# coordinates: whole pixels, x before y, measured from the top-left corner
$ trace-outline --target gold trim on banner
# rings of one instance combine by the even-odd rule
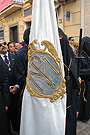
[[[46,40],[43,40],[41,43],[42,46],[45,46],[43,50],[40,50],[35,47],[35,44],[37,44],[37,39],[35,39],[29,44],[28,49],[28,63],[30,59],[31,58],[32,64],[32,66],[39,72],[37,73],[35,72],[31,72],[29,76],[29,63],[28,66],[28,70],[26,84],[28,92],[32,95],[30,96],[35,96],[41,98],[48,98],[52,99],[49,101],[53,102],[60,97],[63,98],[65,93],[66,93],[65,88],[65,80],[62,75],[61,65],[60,62],[60,57],[59,59],[58,54],[55,48],[52,43]],[[43,67],[44,71],[43,73],[39,68],[41,65],[41,59],[37,57],[39,56],[34,55],[32,58],[31,57],[31,56],[33,52],[37,53],[41,53],[46,54],[53,58],[53,59],[57,65],[59,70],[59,73],[56,69],[48,60],[44,55],[43,61],[44,59],[44,62],[46,62],[54,72],[58,75],[60,74],[61,79],[60,83],[57,88],[56,88],[54,93],[51,95],[44,95],[44,89],[39,86],[35,81],[31,75],[43,76],[46,80],[46,83],[47,81],[48,85],[53,86],[54,89],[55,87],[55,83],[53,82],[51,77],[45,74],[45,70],[44,65],[46,63],[43,63]],[[32,86],[30,82],[31,79],[33,83],[41,92],[42,93],[37,92]],[[37,67],[33,61],[34,56],[39,62],[39,67]],[[49,53],[48,52],[44,52],[47,50],[46,49],[48,49]]]

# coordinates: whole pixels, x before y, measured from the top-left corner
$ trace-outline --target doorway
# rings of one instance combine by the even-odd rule
[[[9,29],[10,41],[16,42],[20,42],[18,40],[18,25],[13,25],[9,26]]]

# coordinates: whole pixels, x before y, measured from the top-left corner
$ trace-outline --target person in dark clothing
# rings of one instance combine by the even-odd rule
[[[22,44],[21,44],[17,42],[16,44],[15,42],[15,54],[22,46]]]
[[[71,47],[75,55],[79,54],[78,53],[78,48],[79,47],[75,46],[74,42],[74,38],[72,37],[70,37],[68,38],[69,44]]]
[[[23,38],[24,40],[27,45],[29,45],[29,37],[30,31],[30,27],[29,27],[24,31]]]
[[[78,100],[77,95],[77,89],[79,94],[79,92],[80,84],[79,84],[77,72],[76,67],[74,63],[75,61],[74,54],[70,46],[69,45],[69,41],[68,43],[67,37],[64,33],[59,27],[58,29],[60,40],[62,52],[64,64],[65,75],[66,85],[67,101],[67,106],[66,110],[67,108],[66,121],[66,130],[65,135],[76,135],[76,111],[79,111],[77,110],[76,109],[76,97]],[[61,37],[62,35],[62,39]]]
[[[78,78],[80,81],[80,85],[81,83],[81,79],[78,72],[78,58],[77,60],[78,54],[78,48],[74,43],[74,38],[73,37],[69,37],[68,39],[71,52],[73,52],[72,56],[73,54],[73,60],[76,67],[78,77],[80,78]],[[77,94],[76,99],[76,104],[77,116],[78,118],[79,111],[79,107],[80,97],[80,93],[77,89],[76,91],[76,96]]]
[[[10,104],[10,95],[8,83],[8,78],[7,74],[5,70],[5,64],[4,64],[2,59],[0,55],[0,134],[1,135],[10,135],[9,129],[10,131],[9,122],[7,117],[7,113],[6,113]],[[1,54],[2,47],[2,43],[0,41],[0,54]]]
[[[27,55],[28,47],[29,46],[25,45],[19,50],[18,51],[16,54],[15,59],[15,74],[16,72],[15,76],[17,83],[20,87],[21,92],[23,90],[24,90],[26,83],[27,70],[28,56]]]
[[[11,53],[15,53],[15,46],[14,42],[10,42],[12,41],[8,42],[7,46],[8,44],[8,52]]]
[[[28,59],[28,55],[27,54],[28,50],[29,38],[30,31],[30,27],[28,28],[24,31],[24,33],[23,38],[25,43],[26,43],[21,49],[20,48],[16,54],[15,59],[15,74],[16,72],[15,77],[17,81],[17,83],[20,87],[21,97],[22,99],[23,92],[25,88],[26,84],[27,69]]]
[[[24,46],[22,47],[16,52],[15,57],[15,67],[14,71],[15,69],[15,74],[16,84],[20,85],[19,86],[20,92],[20,97],[21,103],[22,105],[22,100],[23,94],[26,84],[27,69],[28,59],[28,54],[27,56],[28,48],[29,40],[30,28],[27,28],[24,33],[24,37],[22,38],[24,38],[24,42],[25,42]],[[20,118],[21,116],[21,111],[20,113]]]
[[[89,120],[90,118],[90,38],[86,36],[87,37],[83,37],[82,39],[82,43],[81,41],[82,45],[82,50],[81,54],[84,58],[80,60],[80,65],[79,74],[82,80],[81,88],[80,101],[80,110],[78,118],[78,120],[84,121],[84,122]]]
[[[9,82],[8,80],[8,82],[10,91],[10,95],[11,103],[9,107],[7,112],[8,116],[9,119],[11,123],[14,130],[18,132],[19,132],[20,120],[20,94],[18,86],[16,83],[15,76],[14,68],[15,64],[15,54],[9,53],[8,52],[8,47],[6,42],[2,39],[0,41],[2,44],[2,51],[1,49],[2,54],[0,54],[0,55],[5,66],[6,73],[8,77]]]

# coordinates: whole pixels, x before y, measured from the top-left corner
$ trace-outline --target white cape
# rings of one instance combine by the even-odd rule
[[[33,96],[30,95],[30,94],[25,87],[22,105],[21,123],[20,130],[20,135],[65,135],[65,128],[66,110],[66,95],[65,93],[63,99],[60,98],[56,100],[52,103],[51,104],[50,99],[46,98],[40,98]],[[64,69],[62,57],[62,53],[61,51],[59,39],[57,25],[55,13],[54,0],[33,0],[32,22],[32,24],[30,38],[30,43],[35,39],[37,39],[39,43],[40,44],[42,40],[47,40],[51,42],[54,46],[57,52],[59,57],[61,60],[61,67],[63,76],[64,78]]]

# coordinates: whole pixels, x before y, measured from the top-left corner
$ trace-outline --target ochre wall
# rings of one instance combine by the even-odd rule
[[[23,40],[22,34],[23,32],[23,20],[22,22],[23,16],[23,10],[22,9],[18,11],[17,11],[14,13],[13,13],[7,17],[6,16],[3,20],[4,34],[4,35],[6,42],[9,42],[9,26],[14,24],[18,22],[18,30],[19,38],[19,42]]]
[[[80,30],[81,16],[81,0],[77,0],[76,2],[73,2],[65,5],[64,8],[64,30],[66,34],[68,37],[73,36],[75,40],[76,43],[80,42],[79,41]],[[66,10],[70,11],[70,21],[67,21],[66,16]]]
[[[76,2],[69,3],[63,6],[63,8],[62,13],[63,11],[63,16],[58,18],[61,19],[62,19],[62,27],[64,31],[68,37],[71,36],[73,36],[75,40],[76,43],[80,42],[79,41],[80,28],[81,14],[81,0],[77,0]],[[19,41],[20,43],[23,39],[23,35],[26,23],[27,22],[22,21],[24,20],[24,10],[30,7],[31,6],[29,2],[26,2],[23,6],[23,8],[13,13],[10,14],[12,15],[9,15],[3,19],[3,20],[4,36],[6,41],[9,42],[9,25],[11,25],[18,22]],[[67,21],[66,18],[66,10],[70,11],[70,21]],[[88,23],[86,20],[85,27],[86,28],[88,28],[88,25],[90,25],[89,21],[90,21],[90,19],[89,19]],[[85,30],[86,35],[88,33],[86,33],[87,31]],[[88,19],[88,18],[86,15],[85,17]],[[88,12],[87,10],[84,12]],[[87,2],[89,1],[87,0],[86,0]],[[88,4],[85,5],[88,6]],[[90,10],[90,8],[87,9]],[[29,0],[25,0],[27,1]]]
[[[4,37],[6,42],[9,42],[10,41],[9,32],[9,26],[14,24],[18,22],[18,33],[19,37],[18,35],[19,42],[23,41],[23,35],[25,27],[24,24],[25,26],[25,22],[23,21],[24,17],[24,10],[32,5],[29,4],[31,3],[25,3],[23,6],[23,8],[19,10],[14,12],[13,14],[13,12],[9,15],[8,16],[3,18],[2,21],[3,26],[4,30]]]
[[[85,0],[85,2],[84,6],[85,4],[84,9],[84,36],[89,36],[90,38],[90,0]]]

